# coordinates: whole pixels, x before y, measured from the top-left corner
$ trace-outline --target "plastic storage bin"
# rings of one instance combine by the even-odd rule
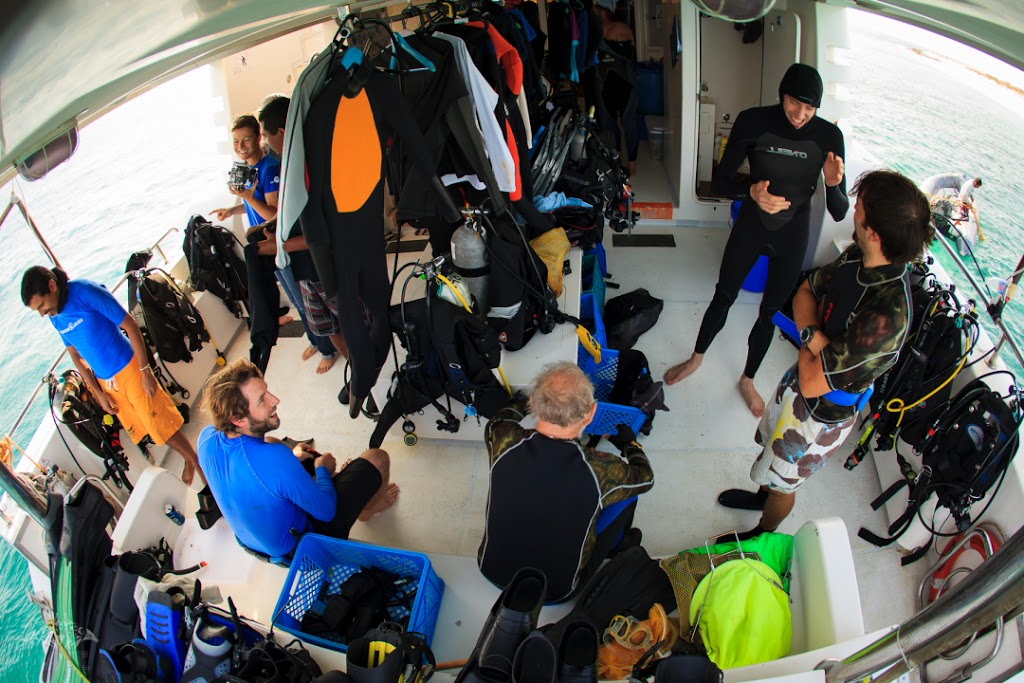
[[[648,142],[652,159],[657,160],[663,160],[668,128],[664,118],[659,116],[650,115],[645,118],[648,132]]]
[[[602,317],[602,309],[597,307],[595,297],[591,294],[584,294],[581,298],[581,321],[592,323],[592,335],[603,345],[601,363],[597,363],[581,343],[578,347],[578,364],[594,385],[598,408],[593,420],[583,431],[587,434],[615,434],[617,424],[627,424],[637,433],[646,421],[646,415],[638,408],[612,403],[607,401],[614,387],[618,366],[619,351],[606,347],[607,337]]]
[[[663,64],[651,61],[637,65],[639,93],[637,110],[639,114],[655,114],[660,115],[664,113]]]
[[[344,581],[363,567],[377,567],[401,576],[415,579],[416,593],[411,612],[405,607],[388,607],[389,617],[396,620],[409,616],[407,630],[423,634],[428,644],[432,641],[445,587],[444,582],[433,569],[429,558],[422,553],[376,546],[358,542],[337,539],[315,534],[305,534],[297,546],[288,576],[274,611],[276,627],[309,642],[334,651],[347,652],[347,645],[328,639],[304,633],[301,629],[301,620],[320,596],[322,588],[326,585],[329,593],[335,593]]]
[[[761,255],[758,259],[741,286],[742,289],[753,293],[763,293],[766,287],[768,274],[769,258],[767,255]]]
[[[584,255],[591,255],[596,256],[601,271],[602,277],[608,277],[607,256],[603,243],[598,243],[592,248],[584,251]]]

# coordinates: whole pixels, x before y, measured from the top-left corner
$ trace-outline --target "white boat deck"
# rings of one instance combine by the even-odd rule
[[[749,414],[735,387],[745,361],[747,336],[757,312],[760,295],[742,292],[724,329],[708,353],[703,367],[693,376],[666,391],[671,412],[658,414],[652,435],[642,439],[656,473],[655,489],[641,497],[635,522],[644,534],[643,544],[652,555],[668,555],[704,543],[705,538],[735,529],[744,530],[756,524],[758,514],[729,510],[716,504],[717,493],[729,487],[753,487],[747,474],[758,449],[752,437],[758,420]],[[488,482],[487,462],[482,444],[433,439],[433,425],[420,418],[417,424],[420,443],[413,447],[403,445],[399,421],[382,444],[392,458],[392,479],[402,487],[397,505],[366,523],[355,524],[353,539],[431,553],[474,557],[482,535]],[[614,248],[606,238],[609,269],[621,289],[608,291],[609,297],[643,286],[666,303],[657,326],[641,337],[636,347],[648,356],[653,374],[659,379],[670,365],[689,356],[704,310],[712,296],[727,230],[682,228],[651,222],[637,229],[641,232],[672,232],[676,248]],[[902,569],[897,550],[875,548],[855,536],[862,524],[880,533],[887,527],[883,513],[870,510],[869,502],[881,491],[875,469],[869,464],[849,473],[843,467],[845,452],[802,488],[793,514],[779,530],[794,534],[807,520],[836,515],[845,521],[851,540],[867,633],[898,623],[913,614],[918,579],[926,562]],[[316,375],[316,360],[301,361],[305,338],[279,339],[266,374],[271,391],[281,398],[282,427],[275,435],[315,439],[317,450],[333,452],[340,462],[364,450],[375,424],[364,418],[352,421],[335,398],[342,384],[342,362],[325,375]],[[243,612],[258,619],[269,614],[276,602],[285,571],[266,565],[265,579],[250,584],[251,596],[235,596]],[[766,397],[796,355],[792,347],[776,339],[755,381]],[[208,421],[198,410],[186,432],[193,441]],[[247,353],[249,340],[242,333],[229,352],[230,359]],[[180,473],[180,462],[172,455],[165,465]]]

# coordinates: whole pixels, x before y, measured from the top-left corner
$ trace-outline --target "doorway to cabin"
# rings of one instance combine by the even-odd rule
[[[771,11],[763,19],[745,23],[735,23],[699,14],[700,67],[697,122],[698,126],[696,175],[693,188],[699,200],[725,199],[714,191],[713,184],[718,172],[718,166],[736,118],[741,111],[750,107],[771,105],[778,102],[778,85],[787,68],[799,59],[800,33],[800,17],[792,11]],[[748,170],[744,162],[741,173]]]

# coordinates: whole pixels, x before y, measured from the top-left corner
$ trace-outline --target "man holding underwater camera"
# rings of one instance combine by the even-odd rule
[[[231,130],[234,150],[241,162],[248,166],[255,173],[250,182],[241,183],[242,180],[249,180],[240,169],[232,168],[228,188],[233,195],[242,199],[242,203],[228,208],[214,209],[212,213],[218,221],[246,212],[250,227],[247,236],[256,228],[277,215],[281,168],[280,161],[272,155],[265,154],[261,145],[261,128],[255,116],[247,114],[235,118]]]

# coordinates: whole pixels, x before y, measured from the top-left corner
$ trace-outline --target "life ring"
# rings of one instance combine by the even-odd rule
[[[942,593],[949,589],[948,582],[956,567],[957,560],[967,551],[976,551],[984,561],[990,557],[985,544],[980,534],[985,534],[993,551],[998,551],[1002,544],[1001,535],[981,525],[977,529],[962,533],[952,538],[946,548],[940,555],[948,552],[950,548],[955,547],[963,538],[965,533],[973,534],[969,541],[949,556],[932,575],[929,602],[935,602]]]

